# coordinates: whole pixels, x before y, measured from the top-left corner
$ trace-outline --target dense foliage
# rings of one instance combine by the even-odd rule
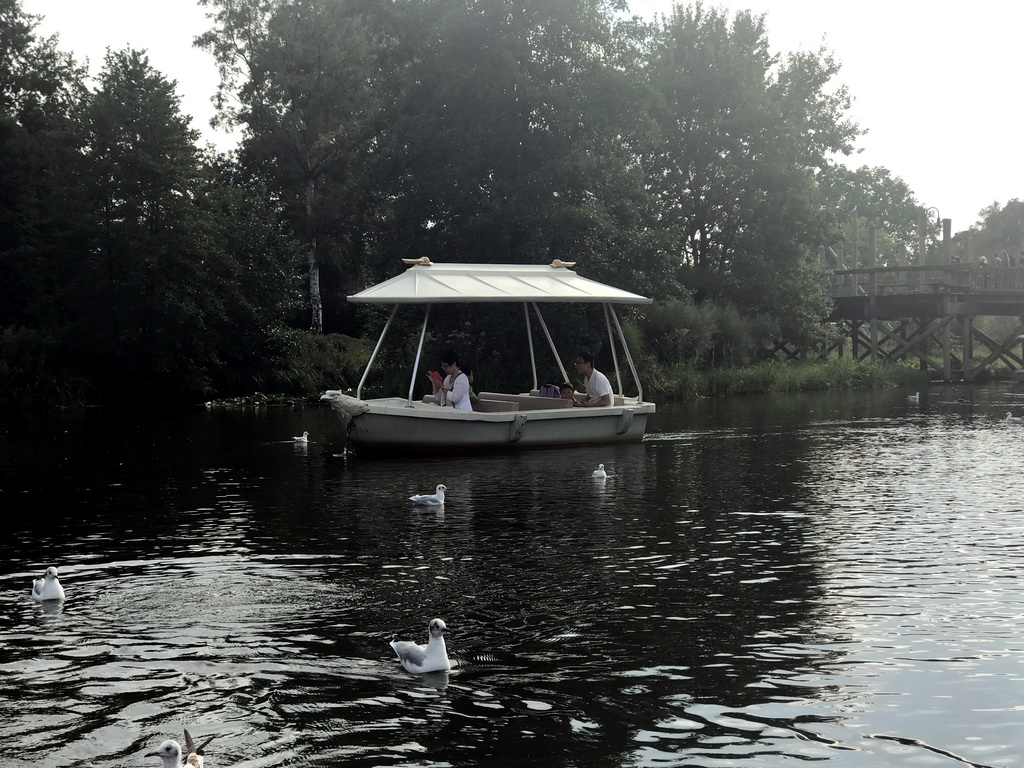
[[[837,161],[852,150],[859,131],[847,118],[850,96],[838,81],[839,66],[825,50],[772,55],[761,16],[683,5],[651,24],[633,17],[621,0],[201,0],[212,26],[196,43],[214,57],[222,75],[219,119],[240,128],[241,144],[230,158],[199,150],[172,83],[150,66],[144,51],[110,51],[95,87],[55,39],[40,39],[18,0],[0,0],[0,397],[70,401],[127,395],[189,397],[238,394],[265,385],[303,390],[349,385],[380,313],[346,303],[344,296],[403,269],[400,257],[469,262],[546,263],[555,258],[577,262],[579,273],[657,298],[648,316],[630,318],[645,336],[644,360],[659,366],[749,361],[763,342],[780,336],[812,343],[827,312],[818,249],[841,238],[850,208],[889,229],[894,245],[912,239],[917,206],[905,185],[882,168],[847,172]],[[510,313],[496,312],[467,324],[458,309],[438,314],[495,379],[522,356]],[[601,347],[601,335],[584,330],[595,318],[586,310],[565,315],[565,343]],[[498,362],[485,349],[503,350]]]

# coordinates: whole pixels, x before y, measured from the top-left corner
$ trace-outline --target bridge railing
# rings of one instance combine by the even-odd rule
[[[933,292],[950,293],[1024,293],[1024,268],[1012,267],[984,267],[968,264],[881,267],[835,270],[829,283],[832,297],[873,296]]]

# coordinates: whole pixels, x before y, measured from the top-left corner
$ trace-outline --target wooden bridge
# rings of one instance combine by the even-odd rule
[[[830,349],[842,355],[848,339],[855,359],[888,360],[917,359],[920,365],[945,381],[971,381],[992,366],[1004,365],[1019,372],[1024,366],[1024,268],[951,263],[943,265],[872,267],[834,270],[829,288],[835,307],[829,320],[840,330],[839,341]],[[994,339],[974,326],[976,319],[984,316],[1005,316],[1017,318],[1011,331],[1004,338]],[[976,351],[983,355],[975,358]]]

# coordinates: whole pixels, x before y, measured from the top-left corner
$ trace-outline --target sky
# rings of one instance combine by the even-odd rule
[[[975,224],[980,209],[1024,196],[1024,142],[1020,137],[1020,77],[1024,52],[1019,33],[1024,27],[1024,3],[1001,0],[977,0],[967,5],[945,6],[932,0],[862,0],[854,5],[822,0],[720,0],[704,6],[764,14],[769,43],[775,53],[827,48],[843,66],[837,80],[849,88],[854,101],[849,117],[869,132],[857,140],[858,154],[844,161],[852,167],[881,165],[906,182],[921,205],[934,208],[935,218],[951,218],[954,233]],[[106,47],[146,49],[153,67],[177,83],[183,109],[206,140],[226,149],[234,137],[209,126],[218,79],[211,56],[191,46],[195,36],[209,29],[206,11],[191,0],[21,0],[24,11],[45,17],[37,31],[42,35],[59,34],[61,48],[90,61],[93,75],[101,69]],[[631,11],[649,18],[669,10],[672,0],[630,0]]]

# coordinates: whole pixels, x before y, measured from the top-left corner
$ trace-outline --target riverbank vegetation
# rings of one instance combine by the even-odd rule
[[[849,358],[834,358],[829,360],[789,362],[765,361],[747,366],[699,369],[682,362],[661,374],[659,395],[666,399],[686,400],[701,397],[779,393],[804,391],[839,390],[858,388],[923,387],[929,382],[928,374],[910,365],[853,360]]]
[[[0,401],[11,403],[97,403],[145,400],[200,401],[263,390],[301,394],[353,386],[382,320],[379,309],[350,305],[344,297],[401,271],[403,257],[440,261],[545,264],[555,258],[576,262],[580,274],[653,297],[655,305],[630,317],[647,374],[683,394],[692,370],[725,380],[755,380],[760,351],[782,338],[812,352],[827,345],[829,301],[819,249],[842,240],[852,212],[888,230],[880,242],[890,252],[915,246],[918,203],[905,183],[885,168],[850,170],[839,161],[854,152],[862,129],[851,121],[839,64],[826,49],[772,54],[762,18],[745,11],[731,15],[703,3],[683,4],[651,23],[630,16],[624,5],[594,0],[524,0],[513,5],[462,0],[197,0],[209,11],[210,29],[196,43],[216,60],[221,73],[219,120],[238,130],[239,146],[227,155],[199,145],[172,82],[151,66],[144,50],[110,50],[95,80],[54,38],[41,38],[18,0],[0,0],[0,343]],[[451,332],[435,342],[496,351],[479,365],[496,388],[525,356],[522,339],[506,339],[502,328],[449,316]],[[567,347],[590,346],[603,365],[611,357],[600,334],[575,327]],[[993,209],[987,219],[1003,238],[1016,219]],[[736,393],[742,386],[721,383],[710,388]]]

